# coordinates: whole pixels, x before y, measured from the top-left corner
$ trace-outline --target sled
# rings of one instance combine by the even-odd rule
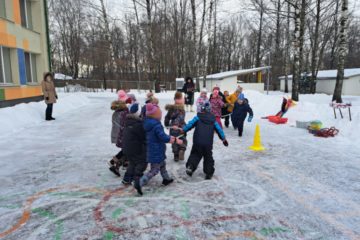
[[[268,116],[267,119],[271,122],[277,124],[286,124],[288,120],[288,118],[283,118],[279,116]]]

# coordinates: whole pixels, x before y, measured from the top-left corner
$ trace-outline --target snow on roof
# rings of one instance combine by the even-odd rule
[[[337,75],[337,70],[322,70],[318,72],[317,79],[319,80],[323,80],[336,79]],[[344,72],[344,78],[348,79],[349,78],[360,75],[360,68],[354,68],[350,69],[345,69]],[[292,79],[292,75],[288,75],[288,79]],[[282,76],[278,78],[280,79],[284,79],[285,77],[286,76]],[[308,76],[311,76],[311,73],[308,73]]]
[[[219,73],[208,75],[206,76],[206,80],[221,80],[225,78],[235,76],[248,74],[250,73],[257,72],[271,68],[272,67],[266,66],[264,67],[255,68],[249,69],[245,69],[229,71]]]
[[[71,80],[74,79],[70,76],[65,75],[61,73],[55,73],[54,75],[54,79],[61,80]]]

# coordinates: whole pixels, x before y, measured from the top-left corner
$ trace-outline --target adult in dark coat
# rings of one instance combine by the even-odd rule
[[[193,111],[192,106],[194,103],[194,102],[195,85],[192,78],[187,76],[186,81],[182,89],[182,93],[183,91],[185,95],[185,100],[186,110],[191,112]]]
[[[123,184],[131,184],[132,181],[138,179],[143,176],[143,174],[147,167],[146,154],[146,133],[143,126],[143,121],[140,117],[140,112],[139,105],[136,103],[130,107],[130,113],[126,117],[125,127],[123,139],[123,150],[124,154],[129,162],[128,167],[123,179]]]
[[[235,103],[233,112],[231,116],[231,119],[234,127],[238,129],[239,136],[241,137],[243,133],[244,122],[246,118],[248,113],[249,113],[250,116],[249,116],[248,120],[250,123],[253,117],[253,112],[250,106],[249,107],[248,99],[244,98],[246,99],[238,99]]]

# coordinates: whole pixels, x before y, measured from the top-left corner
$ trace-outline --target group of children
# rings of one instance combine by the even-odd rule
[[[175,161],[184,161],[187,146],[186,133],[194,128],[193,143],[190,155],[186,164],[186,174],[192,176],[202,158],[204,158],[204,167],[205,179],[211,179],[215,171],[212,153],[214,132],[216,132],[224,145],[229,146],[222,128],[221,118],[225,118],[225,126],[228,127],[230,114],[234,128],[238,130],[241,137],[244,123],[247,113],[250,113],[249,122],[254,114],[239,87],[231,96],[227,93],[222,94],[216,86],[208,99],[206,90],[201,91],[200,96],[196,101],[197,115],[186,124],[185,115],[184,95],[180,92],[175,92],[174,103],[164,106],[167,111],[164,121],[164,125],[170,131],[167,135],[162,124],[162,112],[159,106],[159,101],[151,92],[147,94],[145,105],[141,108],[133,94],[128,94],[123,90],[118,91],[118,99],[112,103],[111,108],[114,112],[112,118],[112,127],[111,140],[122,150],[109,161],[110,170],[119,177],[121,165],[127,169],[121,183],[127,185],[133,184],[138,193],[142,195],[142,187],[148,183],[150,179],[160,173],[163,179],[162,185],[168,185],[174,181],[166,170],[166,143],[171,143]],[[150,170],[144,174],[149,164]]]

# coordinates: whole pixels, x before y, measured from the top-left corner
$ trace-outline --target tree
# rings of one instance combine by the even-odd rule
[[[344,75],[344,69],[345,59],[348,53],[347,43],[348,27],[348,0],[342,0],[341,12],[340,25],[339,39],[338,46],[338,57],[337,74],[336,83],[333,96],[333,101],[335,101],[338,103],[342,103],[342,91]]]

